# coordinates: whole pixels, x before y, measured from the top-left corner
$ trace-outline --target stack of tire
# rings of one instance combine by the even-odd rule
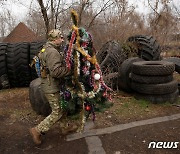
[[[131,83],[131,75],[132,65],[134,62],[143,61],[144,61],[144,60],[138,57],[133,57],[126,59],[121,65],[119,71],[119,79],[118,83],[119,89],[123,90],[127,92],[132,92]]]
[[[180,57],[169,57],[162,60],[164,61],[173,62],[175,65],[175,72],[179,74],[180,74]],[[178,83],[179,95],[180,93],[180,80]]]
[[[119,79],[118,83],[119,85],[119,89],[121,89],[127,92],[132,92],[131,83],[131,76],[132,65],[134,62],[141,61],[156,61],[161,59],[160,56],[161,51],[158,43],[152,36],[140,35],[134,35],[136,36],[132,36],[127,39],[127,44],[131,43],[130,44],[131,48],[135,48],[137,51],[137,56],[139,57],[132,57],[125,60],[121,65],[119,69]]]
[[[8,88],[9,86],[8,76],[7,74],[6,59],[6,52],[7,44],[5,43],[0,43],[0,89],[4,88]]]
[[[180,74],[180,58],[176,57],[169,57],[162,60],[165,61],[171,62],[175,64],[175,71]]]
[[[27,87],[33,79],[37,78],[37,76],[34,69],[33,69],[28,65],[30,64],[32,60],[34,55],[41,49],[44,43],[44,41],[42,42],[35,42],[29,43],[25,42],[19,43],[0,43],[0,89],[3,89],[15,87]]]
[[[129,83],[127,83],[129,79],[125,78],[129,75],[128,73],[130,69],[130,66],[132,62],[137,61],[135,60],[131,60],[131,59],[126,61],[129,57],[130,53],[136,54],[139,59],[146,60],[160,60],[160,54],[161,52],[160,47],[156,40],[151,36],[141,35],[136,35],[128,38],[124,46],[119,43],[119,42],[112,40],[105,43],[97,54],[97,59],[100,65],[103,74],[103,78],[106,84],[110,87],[115,90],[119,89],[123,89],[128,91],[130,88]],[[125,62],[123,66],[123,64],[124,60]]]
[[[131,87],[137,94],[136,93],[136,98],[140,98],[156,103],[171,102],[171,103],[175,102],[178,97],[179,93],[178,89],[178,85],[177,81],[173,79],[173,73],[175,69],[174,63],[165,61],[141,61],[137,62],[134,62],[132,65],[131,74],[131,78],[132,82],[131,83]]]
[[[6,61],[7,71],[9,82],[11,87],[19,87],[28,86],[30,82],[30,75],[29,58],[28,52],[29,48],[29,43],[16,43],[14,44],[8,44],[7,46],[6,55],[7,53]]]

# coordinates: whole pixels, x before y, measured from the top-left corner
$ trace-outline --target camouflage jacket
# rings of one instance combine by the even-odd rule
[[[59,52],[54,45],[49,42],[47,42],[44,46],[40,53],[39,52],[39,56],[41,63],[41,65],[45,66],[48,71],[47,76],[41,78],[41,86],[42,90],[46,93],[55,93],[59,91],[60,89],[60,84],[63,83],[64,78],[65,76],[70,74],[70,73],[66,67],[64,60],[64,52],[62,51]]]

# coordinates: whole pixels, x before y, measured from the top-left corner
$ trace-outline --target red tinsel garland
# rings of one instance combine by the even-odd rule
[[[104,93],[103,92],[103,96],[108,98],[110,101],[112,99],[110,94],[107,93],[107,91],[114,91],[106,85],[102,77],[102,72],[98,63],[95,64],[96,69],[100,75],[100,82],[103,87],[104,85],[105,90],[106,89]]]
[[[72,34],[69,45],[66,58],[66,65],[69,70],[71,69],[71,64],[70,62],[73,49],[72,46],[73,48],[73,44],[76,37],[76,33],[75,29],[72,33]],[[100,81],[101,85],[105,88],[105,93],[104,91],[103,96],[109,98],[107,99],[111,100],[111,95],[107,93],[109,92],[107,91],[112,91],[112,89],[107,86],[104,81],[102,77],[102,72],[98,63],[95,63],[95,67],[98,74],[99,72],[100,76]],[[90,73],[92,73],[91,76],[92,74],[91,78],[92,76],[92,83],[94,87],[95,90],[97,88],[95,83],[94,82],[94,78],[95,70],[94,70]],[[92,57],[90,55],[86,55],[90,58]]]
[[[74,30],[72,33],[71,40],[70,40],[68,49],[66,59],[66,65],[69,70],[71,69],[71,65],[70,61],[73,49],[72,48],[74,41],[76,37],[76,33]]]

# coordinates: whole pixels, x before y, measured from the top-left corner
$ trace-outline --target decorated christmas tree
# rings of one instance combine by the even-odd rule
[[[111,99],[111,89],[104,83],[102,73],[100,67],[96,58],[96,52],[93,46],[93,42],[91,34],[86,31],[83,27],[78,27],[78,16],[76,12],[72,10],[71,15],[73,22],[72,29],[68,37],[69,43],[66,49],[66,60],[65,58],[67,68],[72,71],[72,75],[66,77],[66,82],[62,88],[62,93],[61,107],[67,111],[69,115],[80,114],[82,119],[82,129],[87,118],[92,114],[92,119],[95,120],[95,111],[99,111],[103,108],[107,107],[107,101]]]

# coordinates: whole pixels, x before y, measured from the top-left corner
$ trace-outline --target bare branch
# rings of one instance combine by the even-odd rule
[[[157,14],[159,15],[158,11],[157,13],[158,3],[160,1],[156,1],[156,5],[155,10],[150,3],[150,1],[148,0],[148,4],[153,11]]]
[[[58,12],[60,4],[60,0],[58,2],[58,3],[55,16],[55,30],[57,28],[57,24],[58,16]]]
[[[108,0],[110,1],[107,1],[103,7],[102,9],[101,7],[101,9],[92,19],[87,28],[88,31],[89,29],[92,25],[97,16],[100,14],[113,4],[115,3],[113,2],[108,5],[108,3],[112,0]]]
[[[82,15],[85,8],[89,3],[89,0],[83,1],[85,0],[82,0],[81,5],[82,3],[79,13],[79,21],[78,25],[81,25]]]
[[[51,9],[51,29],[55,27],[54,24],[54,0],[51,0],[51,5],[50,3]]]
[[[180,16],[180,10],[176,7],[174,3],[173,2],[173,6],[177,14]]]
[[[44,6],[43,0],[38,0],[38,2],[40,6],[42,15],[43,15],[44,20],[46,28],[46,36],[48,34],[49,28],[49,20],[47,15],[47,11],[45,7]]]

